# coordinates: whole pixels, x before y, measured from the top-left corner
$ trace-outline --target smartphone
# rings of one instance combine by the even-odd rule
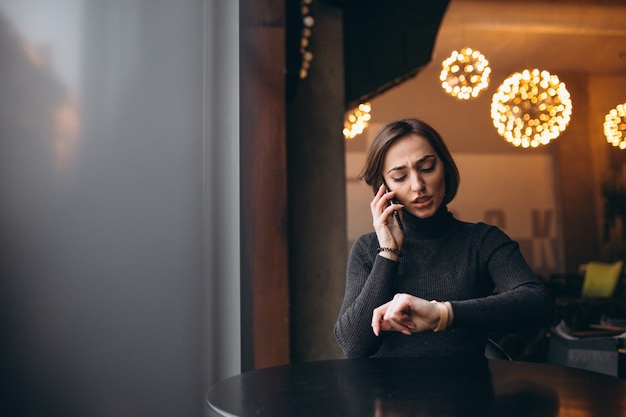
[[[394,210],[393,214],[398,224],[398,225],[403,232],[404,229],[403,224],[400,218],[400,216],[398,212]],[[389,205],[395,204],[399,203],[395,199],[391,199],[387,201],[389,201]],[[386,192],[389,194],[390,190],[385,182],[383,182],[385,186]]]

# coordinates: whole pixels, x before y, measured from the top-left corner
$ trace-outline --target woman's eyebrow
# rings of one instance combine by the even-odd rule
[[[430,154],[424,156],[417,161],[416,164],[421,164],[431,159],[436,157],[436,155],[434,154]],[[402,170],[406,168],[406,166],[402,165],[404,166],[399,166],[391,168],[386,172],[389,174],[392,172]]]
[[[426,155],[418,160],[417,163],[420,164],[426,161],[435,157],[435,155],[433,154],[428,154],[430,155]]]
[[[388,170],[387,173],[389,174],[395,171],[397,171],[405,169],[405,166],[397,166],[399,167],[394,167]]]

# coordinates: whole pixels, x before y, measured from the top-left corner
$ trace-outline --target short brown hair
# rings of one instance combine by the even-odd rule
[[[383,182],[383,176],[382,172],[384,159],[388,150],[393,143],[406,135],[415,134],[427,140],[443,163],[445,179],[445,191],[444,204],[450,203],[457,193],[460,181],[460,175],[457,167],[445,143],[439,133],[428,124],[418,119],[406,119],[387,123],[377,134],[369,148],[365,164],[358,177],[372,187],[375,194]]]

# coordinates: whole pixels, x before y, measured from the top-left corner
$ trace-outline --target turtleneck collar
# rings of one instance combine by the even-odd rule
[[[448,210],[446,205],[442,204],[435,214],[428,218],[419,218],[405,211],[403,217],[405,229],[405,237],[413,239],[426,239],[439,237],[444,235],[450,231],[455,221],[454,217]]]

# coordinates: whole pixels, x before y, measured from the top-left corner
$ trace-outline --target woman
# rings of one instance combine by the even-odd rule
[[[345,296],[335,327],[335,337],[348,358],[409,356],[454,357],[481,357],[484,353],[488,332],[502,330],[508,331],[548,323],[552,313],[551,299],[541,281],[524,260],[517,243],[496,227],[481,223],[469,223],[456,220],[446,207],[455,197],[460,181],[458,170],[442,138],[432,127],[419,120],[408,119],[387,124],[378,134],[372,143],[360,178],[373,188],[375,195],[370,205],[375,232],[361,236],[354,244],[348,260]]]

